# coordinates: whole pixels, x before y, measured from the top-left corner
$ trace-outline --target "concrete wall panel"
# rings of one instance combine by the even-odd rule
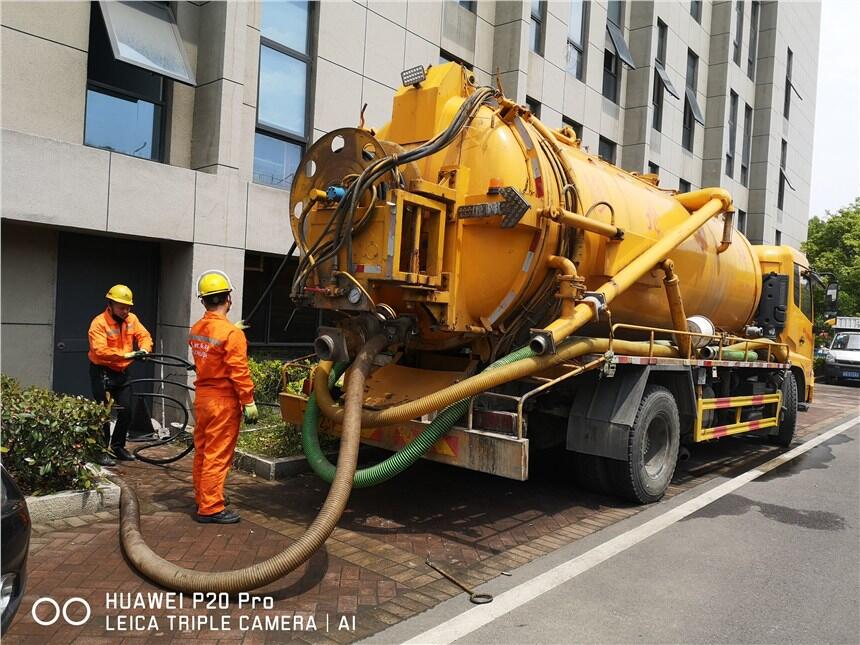
[[[247,250],[281,254],[285,254],[292,243],[293,239],[290,223],[289,200],[289,191],[253,184],[248,184]]]
[[[321,58],[317,62],[314,124],[316,128],[327,131],[346,126],[352,126],[358,123],[361,106],[361,97],[362,79],[361,75]]]
[[[367,16],[367,36],[364,54],[364,76],[391,88],[397,88],[401,86],[400,74],[403,69],[403,64],[405,49],[405,29],[387,19],[370,11]]]
[[[407,5],[406,28],[411,32],[420,36],[426,40],[438,44],[441,39],[442,9],[444,4],[438,0],[422,1],[409,0]]]
[[[70,2],[9,2],[3,4],[1,23],[18,31],[37,36],[41,38],[84,51],[88,50],[89,38],[90,2]]]
[[[0,76],[0,103],[2,107],[2,127],[44,137],[78,144],[83,143],[87,53],[4,27],[2,33]]]
[[[3,348],[0,368],[3,374],[15,378],[24,386],[34,385],[48,389],[52,381],[53,357],[53,325],[24,325],[3,323],[1,343]]]
[[[318,54],[320,58],[358,73],[364,70],[365,38],[367,19],[367,10],[354,2],[324,2],[319,4],[319,38],[317,42]],[[317,79],[326,78],[322,73],[323,68],[320,64],[317,69]],[[381,43],[374,43],[377,47]]]
[[[246,183],[236,174],[211,175],[206,173],[196,173],[194,241],[210,244],[243,248],[245,243],[246,215]]]
[[[2,216],[11,219],[102,231],[106,230],[110,152],[56,141],[7,130],[2,131]]]
[[[112,154],[110,173],[110,197],[107,230],[117,233],[183,241],[192,241],[194,233],[195,183],[195,172],[188,170],[164,165],[119,154]]]

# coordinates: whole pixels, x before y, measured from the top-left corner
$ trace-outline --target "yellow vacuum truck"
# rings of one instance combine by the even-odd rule
[[[579,482],[644,504],[663,497],[684,446],[741,433],[761,433],[786,446],[793,438],[797,412],[813,399],[812,284],[819,280],[799,251],[783,246],[753,246],[734,229],[732,199],[724,189],[710,188],[681,194],[660,188],[656,177],[626,172],[584,151],[571,129],[552,130],[497,88],[476,87],[471,72],[454,63],[405,71],[389,123],[376,130],[362,126],[331,131],[309,148],[294,177],[288,216],[300,255],[290,295],[297,305],[325,310],[329,325],[320,329],[314,347],[321,360],[306,381],[308,396],[279,395],[283,419],[302,425],[304,450],[313,469],[331,484],[319,515],[300,539],[270,559],[236,571],[200,572],[178,567],[155,554],[143,540],[134,490],[122,481],[122,542],[131,563],[157,584],[182,591],[247,591],[273,582],[306,561],[325,541],[343,514],[352,489],[384,482],[423,458],[519,480],[528,478],[530,448],[569,450]],[[379,464],[357,470],[360,441],[394,452]],[[319,431],[341,435],[337,467],[329,463],[319,445]]]
[[[291,224],[301,255],[291,294],[296,304],[331,311],[332,326],[321,329],[314,349],[323,362],[314,370],[312,407],[325,432],[338,433],[344,412],[334,393],[336,363],[348,363],[364,341],[382,332],[387,348],[375,358],[363,395],[361,442],[395,451],[407,449],[448,407],[461,402],[458,415],[420,453],[428,459],[521,480],[528,478],[529,449],[555,447],[572,451],[581,483],[645,503],[663,496],[684,445],[757,431],[786,446],[793,439],[797,410],[813,399],[812,273],[803,254],[785,246],[753,246],[734,228],[731,196],[720,187],[681,193],[660,188],[656,177],[627,172],[585,151],[570,128],[549,129],[530,112],[491,88],[476,88],[471,72],[454,63],[415,70],[395,96],[391,121],[380,129],[344,128],[323,136],[307,152],[295,176],[291,197]],[[285,420],[307,424],[307,398],[284,392],[280,401]],[[358,477],[356,486],[391,477],[390,469]]]

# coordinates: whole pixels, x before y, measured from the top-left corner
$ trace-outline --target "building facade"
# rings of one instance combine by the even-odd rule
[[[507,95],[529,105],[549,127],[573,126],[586,147],[628,170],[657,173],[662,187],[685,190],[714,185],[726,186],[735,198],[738,226],[753,242],[798,245],[805,239],[810,184],[820,9],[815,3],[736,0],[717,2],[583,1],[330,1],[318,2],[2,2],[2,371],[29,383],[86,393],[86,326],[104,304],[104,291],[115,282],[127,282],[135,292],[138,315],[156,337],[156,351],[186,355],[187,329],[201,314],[194,289],[196,276],[211,267],[227,271],[236,286],[233,319],[250,312],[292,242],[288,212],[290,179],[306,147],[321,134],[340,127],[385,123],[404,68],[455,60],[473,69],[479,84],[500,83]],[[286,295],[293,265],[289,261],[275,288],[254,314],[248,340],[266,352],[295,351],[312,340],[317,314],[293,309]]]

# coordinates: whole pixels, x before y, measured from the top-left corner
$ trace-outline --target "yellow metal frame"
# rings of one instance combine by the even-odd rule
[[[782,395],[781,390],[771,394],[713,398],[709,399],[699,398],[697,402],[697,417],[694,437],[694,441],[698,442],[777,426],[779,422],[779,412],[781,408]],[[726,409],[735,408],[735,423],[705,428],[702,427],[703,412],[711,410]],[[775,416],[749,421],[740,421],[743,408],[776,403]]]
[[[778,343],[760,339],[743,338],[725,333],[711,335],[693,332],[621,323],[616,323],[611,326],[610,333],[610,351],[612,351],[612,345],[618,330],[623,329],[649,333],[649,357],[653,356],[653,351],[657,333],[671,336],[682,336],[708,340],[718,344],[718,354],[712,360],[723,360],[723,351],[729,344],[734,345],[744,343],[744,351],[767,351],[767,355],[763,362],[777,362],[782,363],[789,362],[775,355],[778,349],[786,358],[789,354],[788,344],[784,343]]]
[[[388,235],[393,237],[393,245],[389,246],[388,253],[390,265],[389,278],[410,283],[439,287],[442,283],[442,275],[446,208],[445,204],[407,191],[396,190],[396,223],[394,229],[388,231]],[[411,241],[412,257],[407,259],[409,271],[402,271],[401,266],[404,259],[401,254],[404,231],[409,217],[415,218]],[[421,236],[424,231],[428,232],[426,270],[422,272],[419,267],[419,255],[421,248]],[[415,208],[411,215],[407,212],[410,205]]]

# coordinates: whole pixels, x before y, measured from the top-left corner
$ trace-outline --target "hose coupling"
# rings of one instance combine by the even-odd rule
[[[599,314],[606,309],[607,302],[605,294],[601,292],[585,292],[580,302],[589,306],[594,310],[594,319],[595,321],[599,320]]]
[[[553,354],[557,353],[557,345],[552,331],[545,329],[530,329],[531,338],[529,343],[529,347],[536,355]]]

